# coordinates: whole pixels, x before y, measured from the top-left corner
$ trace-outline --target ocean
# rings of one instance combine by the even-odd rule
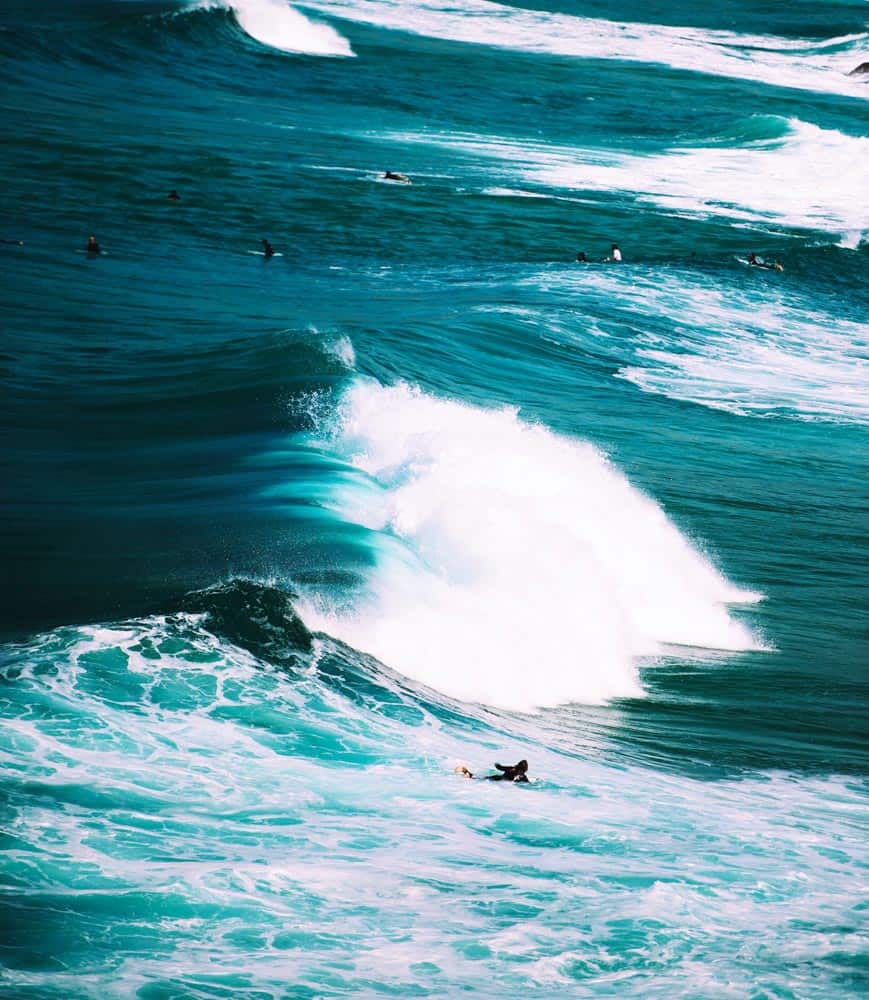
[[[869,53],[863,0],[651,0],[225,0],[49,0],[41,6],[7,0],[0,26],[0,203],[3,600],[0,604],[0,997],[175,1000],[421,997],[832,1000],[869,995],[869,283],[869,75],[848,75]],[[465,780],[456,766],[483,776],[526,758],[529,784]]]

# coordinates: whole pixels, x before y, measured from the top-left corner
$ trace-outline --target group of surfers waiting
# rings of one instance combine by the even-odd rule
[[[751,252],[743,263],[763,269],[784,272],[784,267],[781,261],[777,259],[772,262],[768,262],[758,257],[756,253]],[[622,262],[622,255],[618,245],[614,243],[611,247],[611,251],[609,255],[600,259],[599,263]],[[584,251],[578,251],[575,260],[576,263],[594,263],[594,261],[588,257]]]
[[[760,258],[752,251],[748,256],[746,261],[749,265],[761,268],[780,272],[784,270],[783,264],[777,259],[770,263]],[[618,244],[612,243],[609,255],[600,259],[600,263],[622,262],[622,254]],[[410,184],[410,179],[405,175],[395,171],[387,170],[382,175],[381,179],[389,181]],[[87,242],[86,251],[90,255],[95,255],[101,253],[101,248],[94,235],[90,235]],[[263,248],[262,253],[265,258],[269,259],[275,255],[275,250],[268,239],[262,238],[261,243]],[[577,251],[575,263],[595,263],[584,251]],[[169,201],[180,201],[180,194],[174,189],[166,196]],[[22,241],[14,241],[19,245],[23,245]]]

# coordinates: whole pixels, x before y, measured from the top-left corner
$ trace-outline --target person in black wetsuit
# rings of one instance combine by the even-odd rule
[[[580,262],[585,263],[589,262],[585,252],[581,251],[576,254],[576,262]]]
[[[510,766],[506,766],[496,763],[495,766],[500,773],[485,776],[480,780],[499,781],[509,781],[517,783],[528,783],[529,780],[527,776],[528,764],[527,760],[522,759],[517,764]],[[455,773],[460,773],[467,778],[474,778],[473,774],[466,766],[460,766],[455,769]]]
[[[181,200],[177,190],[173,189],[167,196],[167,199],[175,201]]]
[[[101,252],[101,248],[93,235],[89,235],[88,241],[86,249],[88,254],[98,254]]]
[[[263,247],[264,255],[267,259],[272,257],[274,253],[273,247],[267,239],[263,239],[262,242]]]

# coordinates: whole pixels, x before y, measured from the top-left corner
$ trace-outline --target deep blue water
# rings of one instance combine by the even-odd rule
[[[869,681],[869,338],[866,81],[846,74],[867,58],[866,6],[856,0],[685,3],[320,0],[292,8],[279,0],[191,4],[53,1],[43,7],[7,2],[0,27],[3,507],[0,675],[0,994],[7,997],[274,998],[362,996],[843,998],[867,995],[866,849]],[[504,787],[455,776],[459,763],[482,774],[525,756],[531,784]],[[748,265],[751,252],[784,270]]]

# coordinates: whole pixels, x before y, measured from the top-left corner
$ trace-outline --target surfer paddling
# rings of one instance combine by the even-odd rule
[[[101,253],[101,248],[94,235],[89,235],[86,250],[87,254],[95,255]]]
[[[267,259],[271,258],[274,254],[274,250],[270,242],[266,239],[262,239],[263,253],[265,258]]]
[[[394,181],[407,184],[411,183],[410,178],[402,173],[388,170],[383,173],[382,179],[385,180]]]
[[[530,783],[527,776],[528,762],[523,759],[514,765],[506,766],[498,763],[494,765],[499,773],[483,776],[480,780],[497,781],[507,781],[517,783]],[[465,765],[459,765],[454,769],[454,773],[461,774],[464,778],[474,779],[474,775]]]

